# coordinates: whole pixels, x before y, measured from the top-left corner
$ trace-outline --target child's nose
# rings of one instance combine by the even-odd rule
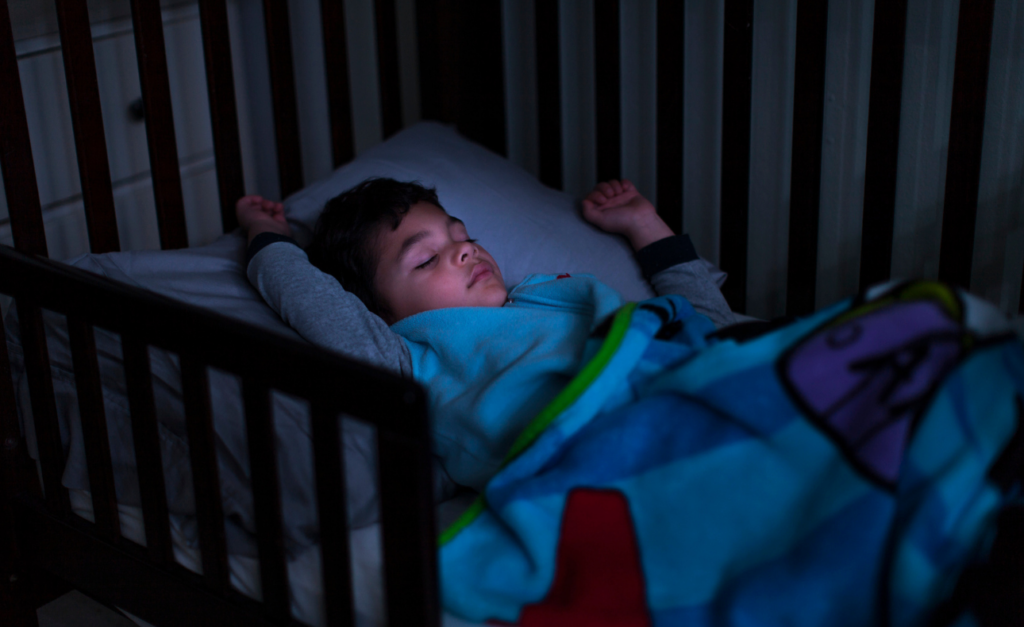
[[[459,264],[462,264],[469,260],[472,254],[473,248],[472,244],[468,242],[460,242],[457,247],[456,252],[456,259]]]

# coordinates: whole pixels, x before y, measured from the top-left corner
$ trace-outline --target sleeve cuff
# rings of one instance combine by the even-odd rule
[[[688,235],[684,234],[664,238],[649,245],[636,252],[636,258],[645,279],[650,280],[652,276],[666,269],[679,264],[695,260],[699,258]]]
[[[299,247],[298,243],[291,237],[267,231],[259,234],[249,243],[246,254],[245,263],[246,269],[254,256],[264,248],[272,243],[281,242],[287,242]]]

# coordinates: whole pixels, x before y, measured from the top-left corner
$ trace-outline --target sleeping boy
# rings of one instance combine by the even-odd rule
[[[284,321],[310,342],[419,381],[429,390],[435,451],[448,475],[457,483],[480,491],[500,466],[513,441],[534,416],[560,392],[583,366],[586,340],[598,326],[624,303],[619,294],[590,275],[532,275],[508,291],[496,261],[469,233],[465,224],[442,209],[435,190],[389,179],[369,179],[329,201],[315,226],[312,243],[305,252],[293,241],[280,203],[246,195],[235,206],[240,225],[248,235],[247,277]],[[582,202],[582,217],[605,231],[627,237],[645,276],[660,295],[677,294],[686,297],[693,308],[688,321],[707,332],[733,322],[730,309],[685,235],[675,236],[653,207],[628,180],[600,183]]]

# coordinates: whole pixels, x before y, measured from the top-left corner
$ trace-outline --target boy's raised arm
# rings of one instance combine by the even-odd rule
[[[719,328],[733,324],[734,318],[730,308],[686,235],[676,236],[658,214],[653,204],[643,197],[629,180],[610,180],[599,184],[582,200],[582,216],[589,222],[608,232],[622,235],[627,238],[633,248],[644,275],[659,295],[676,294],[687,298],[696,311],[706,316]]]
[[[411,360],[407,347],[382,319],[370,312],[358,298],[344,290],[337,280],[309,263],[306,253],[290,238],[291,234],[280,205],[257,197],[244,197],[236,206],[239,223],[248,236],[247,277],[264,299],[285,322],[311,343],[406,376],[411,376]]]

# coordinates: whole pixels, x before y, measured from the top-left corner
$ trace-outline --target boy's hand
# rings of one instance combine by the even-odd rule
[[[285,219],[282,203],[271,201],[256,195],[249,195],[241,198],[236,204],[236,214],[239,224],[243,231],[247,233],[249,243],[259,234],[265,232],[272,232],[291,237],[292,233]]]
[[[625,235],[636,252],[655,241],[674,235],[672,231],[658,215],[654,206],[638,192],[631,182],[625,179],[621,181],[613,180],[600,183],[582,200],[582,215],[589,222],[608,232]]]

